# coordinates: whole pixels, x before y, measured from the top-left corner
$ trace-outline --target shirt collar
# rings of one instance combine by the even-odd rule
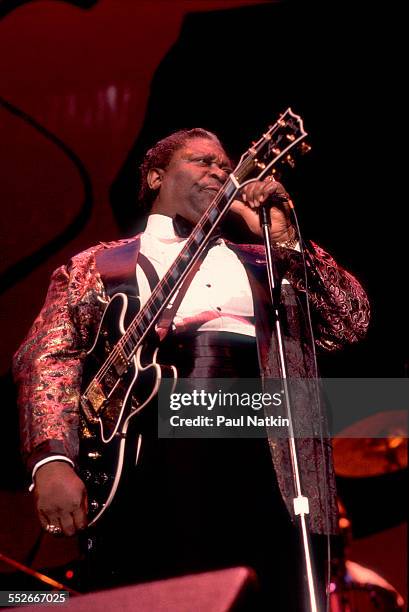
[[[146,227],[144,233],[149,235],[163,242],[170,243],[182,242],[186,240],[186,238],[180,237],[175,231],[173,223],[173,218],[168,216],[156,213],[153,213],[148,216]],[[215,237],[214,244],[224,244],[223,240],[217,232]]]
[[[173,225],[173,220],[171,217],[156,213],[149,215],[144,233],[152,236],[160,240],[168,242],[183,242],[185,239],[178,236],[175,232]]]

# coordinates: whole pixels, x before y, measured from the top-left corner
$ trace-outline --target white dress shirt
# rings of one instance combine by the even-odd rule
[[[220,239],[210,249],[186,292],[174,318],[173,322],[176,329],[181,328],[185,329],[192,325],[200,332],[215,331],[224,331],[255,336],[253,299],[246,271],[235,253],[227,247],[224,240]],[[171,217],[158,214],[153,214],[148,217],[147,227],[141,236],[140,252],[146,256],[154,267],[160,279],[162,278],[186,243],[187,239],[181,238],[175,233]],[[137,265],[137,278],[142,306],[146,301],[151,293],[148,281],[141,267]]]

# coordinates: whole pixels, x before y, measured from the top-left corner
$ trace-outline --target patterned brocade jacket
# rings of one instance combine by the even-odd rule
[[[62,266],[53,273],[44,306],[14,358],[14,376],[19,388],[18,400],[20,415],[22,451],[29,472],[39,460],[52,455],[66,455],[76,464],[79,446],[79,399],[83,364],[87,352],[93,344],[100,320],[109,299],[97,266],[98,255],[111,249],[114,256],[119,247],[133,242],[139,249],[139,242],[137,238],[100,244],[73,257],[68,266]],[[310,242],[306,252],[309,297],[316,345],[330,352],[364,337],[369,323],[369,304],[364,290],[354,277],[342,268],[320,247]],[[325,422],[321,407],[306,389],[305,397],[296,398],[294,409],[295,422],[303,429],[303,436],[297,440],[303,490],[310,503],[309,528],[316,533],[335,532],[337,515],[334,477],[330,442],[326,437],[323,444],[319,437]],[[283,326],[289,378],[307,379],[315,376],[311,337],[305,314],[305,275],[300,252],[277,247],[279,273],[290,282],[282,285],[282,300],[286,319]],[[261,375],[263,379],[278,377],[279,370],[268,292],[264,248],[257,245],[237,245],[228,243],[241,260],[248,275],[253,295]],[[294,494],[287,440],[275,438],[269,435],[269,445],[282,496],[292,517]],[[305,436],[307,426],[310,434]]]

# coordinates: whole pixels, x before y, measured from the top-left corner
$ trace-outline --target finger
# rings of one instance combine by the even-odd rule
[[[41,525],[45,532],[46,532],[53,536],[59,536],[63,534],[63,528],[59,519],[58,515],[51,513],[47,515],[46,513],[42,513],[39,516]]]
[[[64,512],[59,518],[62,529],[64,535],[69,536],[73,536],[76,532],[76,528],[74,522],[73,517],[70,513]]]
[[[275,200],[280,202],[286,199],[288,195],[281,183],[274,180],[273,177],[267,177],[267,179],[263,181],[258,181],[254,183],[252,187],[251,197],[252,205],[255,207],[257,207],[262,203],[266,201],[270,197]]]
[[[75,529],[78,531],[84,530],[87,526],[88,522],[87,517],[87,505],[85,502],[83,505],[72,513],[72,516]]]
[[[286,199],[286,200],[282,202],[282,207],[285,212],[287,216],[289,216],[291,212],[291,208],[293,208],[293,205],[291,200],[290,199]]]
[[[253,201],[254,207],[258,208],[261,204],[265,202],[271,195],[271,189],[270,184],[263,183],[259,183],[254,190],[253,195]],[[274,193],[274,187],[273,190]]]
[[[289,199],[289,195],[282,184],[276,181],[271,181],[273,182],[268,182],[264,183],[265,189],[269,196],[283,201]]]
[[[265,201],[269,194],[268,187],[267,183],[259,181],[254,184],[254,188],[252,194],[253,204],[255,208],[259,207],[261,203]]]
[[[242,196],[247,205],[251,207],[253,206],[254,200],[253,194],[256,186],[255,182],[248,184],[244,187]]]
[[[242,189],[241,198],[250,208],[256,208],[269,197],[273,198],[278,203],[283,203],[289,201],[290,198],[283,185],[270,176],[263,181],[255,181],[247,185]]]
[[[248,208],[245,204],[245,203],[237,199],[234,199],[230,207],[230,211],[231,211],[235,212],[239,214],[243,212],[244,210]]]
[[[51,522],[48,518],[46,514],[41,510],[40,509],[38,515],[40,522],[41,526],[43,529],[43,530],[47,531],[47,527],[51,524]]]
[[[289,196],[282,184],[275,180],[273,177],[269,176],[264,181],[255,181],[245,186],[242,191],[242,198],[246,205],[253,209],[258,208],[267,198],[271,197],[275,203],[279,203],[279,204],[288,200]]]
[[[252,200],[255,207],[258,207],[261,202],[263,201],[265,193],[265,184],[259,181],[254,184],[254,187],[252,193]]]
[[[275,189],[275,187],[271,185],[275,185],[277,182],[273,176],[271,174],[264,179],[263,184],[265,187],[265,192],[269,193],[270,191]]]

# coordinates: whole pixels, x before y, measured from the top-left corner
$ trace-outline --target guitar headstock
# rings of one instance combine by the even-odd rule
[[[276,166],[285,164],[294,167],[294,151],[298,150],[303,154],[309,151],[311,147],[303,142],[308,133],[304,130],[303,119],[288,108],[258,141],[253,143],[251,147],[243,154],[233,173],[236,180],[241,188],[247,180],[261,180],[269,174],[273,174],[277,170]]]

